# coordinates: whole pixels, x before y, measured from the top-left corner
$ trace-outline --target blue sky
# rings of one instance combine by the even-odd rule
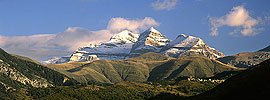
[[[107,36],[98,36],[102,34],[111,35],[115,32],[120,30],[126,28],[139,33],[152,25],[169,38],[173,40],[178,35],[182,33],[202,38],[207,44],[228,55],[244,52],[252,52],[270,45],[270,1],[268,0],[183,0],[0,0],[0,47],[11,53],[19,54],[33,58],[37,60],[44,60],[50,57],[57,56],[64,56],[70,54],[78,45],[75,46],[70,43],[77,41],[82,44],[87,44],[87,41],[92,41],[101,42],[94,39],[97,37],[104,37],[99,40],[106,40]],[[138,24],[134,29],[132,25],[111,28],[110,26],[123,21],[125,22]],[[43,40],[49,40],[54,37],[54,41],[60,44],[50,43]],[[239,18],[234,18],[234,14],[240,14],[241,10],[242,12]],[[244,18],[246,19],[243,22],[235,23]],[[217,29],[216,34],[213,34],[213,29]]]

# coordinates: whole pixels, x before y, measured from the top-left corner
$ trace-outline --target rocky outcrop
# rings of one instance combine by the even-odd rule
[[[27,77],[20,72],[15,69],[16,68],[11,68],[9,64],[6,63],[1,60],[0,61],[0,73],[8,77],[13,80],[17,81],[25,85],[30,85],[34,87],[47,87],[54,86],[45,79],[37,76],[34,76],[34,78],[31,78],[31,79]]]
[[[45,87],[52,87],[57,86],[70,85],[76,83],[75,79],[70,78],[65,75],[51,69],[36,61],[26,57],[20,56],[15,56],[6,52],[0,48],[0,82],[2,82],[5,84],[0,84],[0,93],[1,95],[1,91],[5,92],[7,86],[19,90],[17,89],[32,87],[38,87],[36,88]]]

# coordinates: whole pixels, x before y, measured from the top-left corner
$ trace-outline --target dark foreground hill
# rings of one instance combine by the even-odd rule
[[[201,97],[209,99],[220,99],[246,98],[250,98],[256,99],[264,97],[269,97],[270,89],[270,84],[269,86],[270,78],[270,59],[269,59],[257,65],[253,68],[246,70],[230,78],[220,85],[212,90],[206,93],[201,95]]]
[[[61,64],[52,64],[48,65],[48,67],[56,70],[81,82],[94,81],[105,83],[115,83],[123,81],[141,82],[159,80],[170,79],[174,79],[178,77],[188,77],[190,76],[203,78],[212,77],[220,73],[227,71],[237,71],[238,68],[227,65],[215,60],[210,59],[206,57],[199,55],[194,55],[178,58],[174,58],[150,52],[151,53],[146,53],[140,56],[123,60],[99,60],[91,62],[77,62]]]
[[[168,100],[166,99],[170,98],[172,99],[187,100],[221,100],[240,99],[244,99],[246,98],[256,100],[263,100],[268,98],[270,93],[270,84],[269,86],[270,78],[270,59],[259,64],[252,68],[246,70],[230,78],[213,89],[205,93],[192,97],[186,98],[177,96],[170,94],[163,94],[159,95],[152,99]]]
[[[50,69],[39,63],[36,63],[36,61],[30,59],[25,57],[18,56],[14,56],[10,54],[1,49],[0,50],[0,94],[1,96],[5,94],[11,93],[21,88],[36,87],[36,88],[45,87],[50,87],[62,85],[66,84],[71,81],[75,82],[75,80],[71,79],[64,75],[51,69]]]

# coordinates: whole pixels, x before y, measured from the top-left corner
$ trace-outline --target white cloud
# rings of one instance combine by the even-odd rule
[[[252,18],[249,14],[249,12],[242,6],[236,6],[238,7],[233,7],[231,11],[227,14],[224,16],[217,18],[210,17],[209,19],[211,27],[211,31],[210,35],[215,36],[219,35],[218,34],[218,28],[224,26],[236,27],[238,29],[236,29],[232,32],[229,33],[231,34],[240,33],[245,36],[250,36],[255,35],[259,33],[259,31],[264,30],[261,28],[255,28],[253,27],[259,24],[259,19]],[[241,29],[238,28],[240,27]]]
[[[4,37],[0,35],[0,46],[5,44],[5,39],[4,41],[5,38]]]
[[[53,46],[51,47],[55,48],[59,47],[69,49],[67,50],[72,51],[78,48],[79,47],[89,45],[91,43],[97,43],[108,40],[111,35],[113,34],[108,31],[104,32],[98,31],[91,31],[87,29],[78,27],[69,27],[68,29],[63,32],[59,32],[53,39],[50,39],[50,41],[48,41],[49,46]]]
[[[0,36],[1,37],[0,42],[0,47],[4,49],[8,52],[15,54],[25,55],[26,56],[31,57],[35,59],[42,56],[43,57],[45,57],[51,54],[47,51],[53,51],[49,49],[47,42],[51,39],[55,37],[55,34],[42,34],[44,35],[40,35],[24,36],[14,36],[12,37]],[[60,51],[59,55],[61,53]],[[58,53],[53,53],[56,54]],[[42,52],[43,51],[45,52]]]
[[[153,26],[158,26],[159,24],[159,23],[155,21],[155,20],[149,17],[145,17],[142,21],[142,19],[130,20],[122,18],[112,18],[109,22],[107,28],[109,30],[113,32],[119,32],[120,30],[127,29],[132,31],[136,33],[137,33],[141,30],[145,30],[145,29],[150,27]]]
[[[7,36],[1,36],[0,34],[0,47],[11,53],[27,56],[38,60],[42,60],[57,56],[65,56],[70,54],[79,47],[85,46],[90,44],[91,43],[95,44],[101,42],[108,41],[111,36],[116,33],[121,31],[122,30],[127,29],[132,31],[139,32],[139,31],[150,27],[159,25],[160,24],[153,19],[149,17],[145,17],[147,18],[141,19],[131,20],[123,18],[112,18],[109,22],[106,29],[96,31],[92,31],[84,28],[76,27],[70,27],[63,32],[55,33],[57,34],[42,34],[27,36],[15,36],[11,37]]]
[[[113,35],[112,33],[106,30],[95,31],[91,31],[87,29],[83,28],[75,27],[69,27],[68,29],[63,32],[61,32],[54,34],[43,34],[27,36],[15,36],[11,37],[1,36],[0,39],[0,44],[1,48],[3,48],[7,51],[16,54],[27,56],[36,59],[44,59],[49,57],[58,56],[65,56],[71,53],[79,47],[88,45],[91,43],[97,43],[105,41],[109,39],[109,37]]]
[[[173,9],[176,5],[178,0],[157,0],[150,5],[156,10],[168,10],[168,11]]]

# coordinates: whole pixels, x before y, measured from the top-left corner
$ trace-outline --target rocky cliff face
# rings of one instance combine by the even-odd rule
[[[0,48],[0,93],[3,92],[11,90],[11,91],[22,88],[27,87],[38,87],[36,88],[45,87],[49,87],[56,86],[73,84],[76,81],[60,73],[48,68],[42,64],[38,63],[38,62],[26,57],[12,55],[6,52]]]
[[[36,76],[33,78],[29,78],[24,75],[20,72],[18,71],[14,68],[10,68],[10,65],[4,62],[0,59],[0,72],[1,74],[6,76],[12,79],[13,80],[17,81],[25,85],[30,85],[34,87],[45,87],[54,86],[45,79],[38,76]]]
[[[97,45],[93,45],[91,44],[90,46],[82,47],[78,49],[69,57],[64,57],[58,59],[60,60],[55,60],[51,59],[51,63],[52,62],[58,63],[62,63],[78,61],[92,61],[100,59],[115,60],[119,60],[126,59],[131,57],[135,57],[148,52],[154,52],[158,53],[172,57],[180,57],[187,56],[193,54],[200,54],[212,59],[214,59],[225,56],[222,53],[206,45],[202,39],[195,37],[190,36],[186,36],[183,34],[179,35],[176,39],[172,41],[167,39],[166,36],[162,35],[159,31],[152,27],[140,34],[135,34],[131,32],[126,30],[119,33],[111,37],[109,41],[107,42],[101,43]]]

